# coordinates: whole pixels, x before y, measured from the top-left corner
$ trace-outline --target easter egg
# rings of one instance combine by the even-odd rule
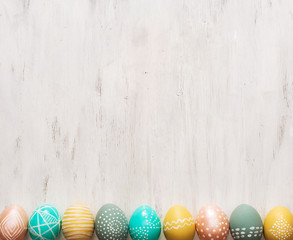
[[[230,217],[230,231],[232,236],[234,240],[240,239],[247,240],[259,240],[262,238],[263,230],[263,224],[261,218],[259,214],[252,206],[246,204],[242,204],[235,208]]]
[[[62,229],[64,237],[68,240],[79,240],[77,239],[87,240],[91,238],[93,234],[94,228],[94,218],[88,207],[81,203],[77,203],[72,205],[66,210],[62,219]]]
[[[264,221],[264,231],[266,240],[292,240],[293,238],[293,216],[291,212],[286,208],[282,206],[279,206],[274,208],[269,212]]]
[[[20,240],[24,239],[27,232],[28,222],[28,218],[25,211],[24,210],[21,206],[17,205],[13,205],[8,207],[1,213],[0,218],[0,239],[5,240]]]
[[[196,228],[198,235],[201,240],[224,240],[227,238],[229,231],[229,223],[228,219],[226,215],[218,206],[214,205],[206,205],[200,210],[198,215],[196,219]]]
[[[29,233],[32,239],[35,240],[53,240],[57,238],[59,234],[61,227],[61,218],[56,208],[48,204],[45,204],[35,210],[30,218],[29,223]]]
[[[163,231],[165,236],[167,240],[192,240],[195,234],[195,222],[193,217],[189,211],[184,207],[179,205],[175,205],[169,209],[165,217],[163,225]]]
[[[159,238],[161,231],[161,223],[159,218],[155,210],[150,207],[146,205],[143,205],[136,209],[131,217],[129,224],[129,229],[130,235],[133,240],[141,240],[145,239],[152,240],[156,240]]]
[[[96,234],[99,240],[107,240],[111,239],[126,240],[128,235],[128,222],[126,217],[122,210],[120,208],[113,204],[106,204],[100,208],[96,216],[95,224],[96,230]]]

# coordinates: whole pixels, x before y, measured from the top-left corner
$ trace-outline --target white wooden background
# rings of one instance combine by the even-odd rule
[[[293,0],[285,0],[99,0],[0,0],[0,208],[16,203],[23,205],[29,216],[35,208],[44,203],[51,203],[63,213],[69,204],[82,201],[89,205],[94,213],[105,203],[112,202],[120,206],[129,218],[134,210],[142,204],[148,204],[156,209],[162,220],[169,207],[176,204],[183,204],[195,215],[202,206],[209,203],[216,203],[229,215],[238,204],[245,202],[254,206],[264,218],[271,208],[281,204],[293,211]]]

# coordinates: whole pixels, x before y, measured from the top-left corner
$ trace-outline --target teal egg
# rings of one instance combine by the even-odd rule
[[[128,235],[128,222],[126,217],[122,210],[120,208],[113,204],[104,204],[99,210],[96,216],[95,224],[95,228],[96,234],[99,240],[110,240],[108,239],[117,240],[126,240]]]
[[[156,240],[159,238],[161,231],[161,223],[159,218],[157,214],[154,209],[146,205],[143,205],[136,209],[131,217],[129,224],[129,229],[130,235],[133,240]]]
[[[259,240],[262,238],[263,232],[263,223],[259,214],[252,206],[245,204],[240,204],[232,213],[230,219],[230,231],[232,236],[234,240]]]
[[[56,208],[48,204],[45,204],[35,210],[30,218],[29,223],[28,229],[30,235],[33,240],[53,240],[57,238],[59,234],[61,227],[61,218]]]

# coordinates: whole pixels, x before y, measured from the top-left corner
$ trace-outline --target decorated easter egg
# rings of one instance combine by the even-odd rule
[[[159,238],[161,231],[161,223],[159,218],[155,210],[150,207],[146,205],[143,205],[136,209],[131,217],[129,224],[129,229],[130,235],[133,240],[142,240],[146,239],[151,240],[156,240]]]
[[[45,204],[35,210],[30,218],[29,223],[29,233],[32,239],[35,240],[53,240],[57,238],[59,234],[61,227],[61,218],[56,208],[48,204]]]
[[[126,217],[122,210],[120,208],[113,204],[106,204],[100,208],[96,216],[95,225],[96,234],[99,240],[107,240],[111,239],[126,240],[128,235],[128,222]]]
[[[274,208],[269,212],[264,221],[264,231],[266,240],[292,240],[293,238],[293,216],[291,212],[286,208],[282,206],[279,206]]]
[[[169,209],[165,217],[163,225],[163,231],[165,236],[167,240],[192,240],[195,234],[195,222],[193,217],[189,211],[184,207],[179,205],[175,205]]]
[[[62,219],[62,229],[64,237],[68,240],[76,240],[80,239],[83,240],[87,240],[91,238],[93,234],[94,228],[94,218],[88,207],[81,203],[77,203],[72,205],[66,210]]]
[[[218,206],[214,205],[207,205],[201,209],[196,219],[196,228],[198,235],[201,240],[224,240],[227,238],[229,231],[229,222],[226,215]]]
[[[0,218],[0,239],[5,240],[20,240],[24,239],[27,232],[28,222],[28,218],[25,211],[24,210],[21,206],[17,205],[13,205],[8,207],[1,213]]]
[[[252,206],[246,204],[242,204],[235,208],[230,217],[230,231],[232,236],[234,240],[240,239],[247,240],[259,240],[262,238],[263,230],[263,224],[261,218],[259,214]]]

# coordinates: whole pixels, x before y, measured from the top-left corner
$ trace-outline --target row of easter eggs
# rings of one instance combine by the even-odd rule
[[[0,216],[0,239],[5,240],[20,240],[24,239],[28,228],[30,236],[34,240],[53,240],[57,238],[62,227],[64,237],[68,240],[86,240],[91,238],[95,228],[96,236],[101,240],[126,240],[129,232],[132,240],[157,240],[161,232],[161,222],[155,210],[146,205],[137,208],[131,217],[129,224],[125,215],[121,209],[115,205],[111,204],[107,204],[100,208],[96,216],[95,220],[88,207],[80,203],[70,206],[65,212],[62,219],[56,208],[47,204],[40,207],[35,210],[29,220],[25,212],[20,206],[16,205],[11,206],[5,209]],[[265,236],[267,240],[293,240],[293,215],[287,208],[279,206],[271,210],[265,219],[263,224],[260,216],[254,208],[246,204],[241,204],[232,212],[229,223],[227,216],[218,206],[212,205],[207,205],[200,210],[198,215],[195,220],[191,213],[183,206],[177,205],[170,208],[165,217],[163,225],[163,231],[167,240],[193,240],[196,231],[200,240],[226,240],[230,230],[232,236],[234,240],[242,239],[245,240],[260,240],[264,232]]]

